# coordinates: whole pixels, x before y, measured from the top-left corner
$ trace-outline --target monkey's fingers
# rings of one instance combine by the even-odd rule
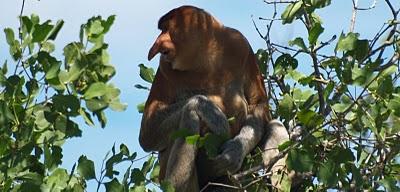
[[[229,171],[229,173],[233,173],[237,172],[240,168],[243,160],[243,155],[241,151],[234,145],[228,145],[227,147],[221,154],[214,158],[215,166],[215,170],[218,176],[219,175],[226,175]]]

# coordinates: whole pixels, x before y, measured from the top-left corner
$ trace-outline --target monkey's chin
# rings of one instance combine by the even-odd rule
[[[179,71],[188,71],[188,69],[181,66],[179,66],[179,64],[175,62],[171,62],[170,65],[172,69],[172,70]]]

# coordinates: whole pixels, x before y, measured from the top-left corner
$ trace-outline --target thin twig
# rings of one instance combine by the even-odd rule
[[[353,6],[352,11],[352,15],[351,20],[350,27],[349,31],[352,32],[354,31],[356,19],[357,11],[358,0],[352,0]]]
[[[19,18],[20,26],[19,24],[18,34],[19,32],[18,36],[20,41],[21,46],[23,44],[22,31],[21,32],[22,28],[22,17],[25,5],[25,0],[22,1],[22,2]],[[19,65],[21,65],[22,59],[23,58],[20,58],[17,63],[14,70],[14,75],[16,75]],[[24,51],[23,50],[21,54],[23,54]]]
[[[283,4],[288,3],[294,3],[298,1],[283,0],[276,1],[278,0],[272,1],[264,0],[264,3],[269,4],[275,4],[279,3]]]
[[[238,190],[241,188],[234,186],[221,183],[218,183],[210,182],[208,183],[207,184],[207,185],[203,187],[200,191],[201,192],[205,191],[208,187],[213,186],[218,186],[226,188],[234,189]]]

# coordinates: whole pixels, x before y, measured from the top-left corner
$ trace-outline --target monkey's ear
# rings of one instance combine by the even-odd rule
[[[161,42],[158,37],[150,49],[148,55],[148,60],[150,61],[154,56],[160,52],[160,46]]]

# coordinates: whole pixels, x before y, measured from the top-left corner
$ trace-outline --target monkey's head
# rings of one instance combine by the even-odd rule
[[[214,34],[223,27],[216,19],[202,9],[191,6],[183,6],[172,10],[160,18],[158,23],[158,27],[161,31],[161,33],[157,38],[149,51],[148,58],[150,61],[156,54],[161,53],[160,62],[160,67],[170,67],[174,70],[185,71],[194,71],[206,66],[199,66],[198,64],[210,63],[204,60],[210,55],[206,52],[212,47],[215,47]],[[210,49],[215,51],[215,49]]]

